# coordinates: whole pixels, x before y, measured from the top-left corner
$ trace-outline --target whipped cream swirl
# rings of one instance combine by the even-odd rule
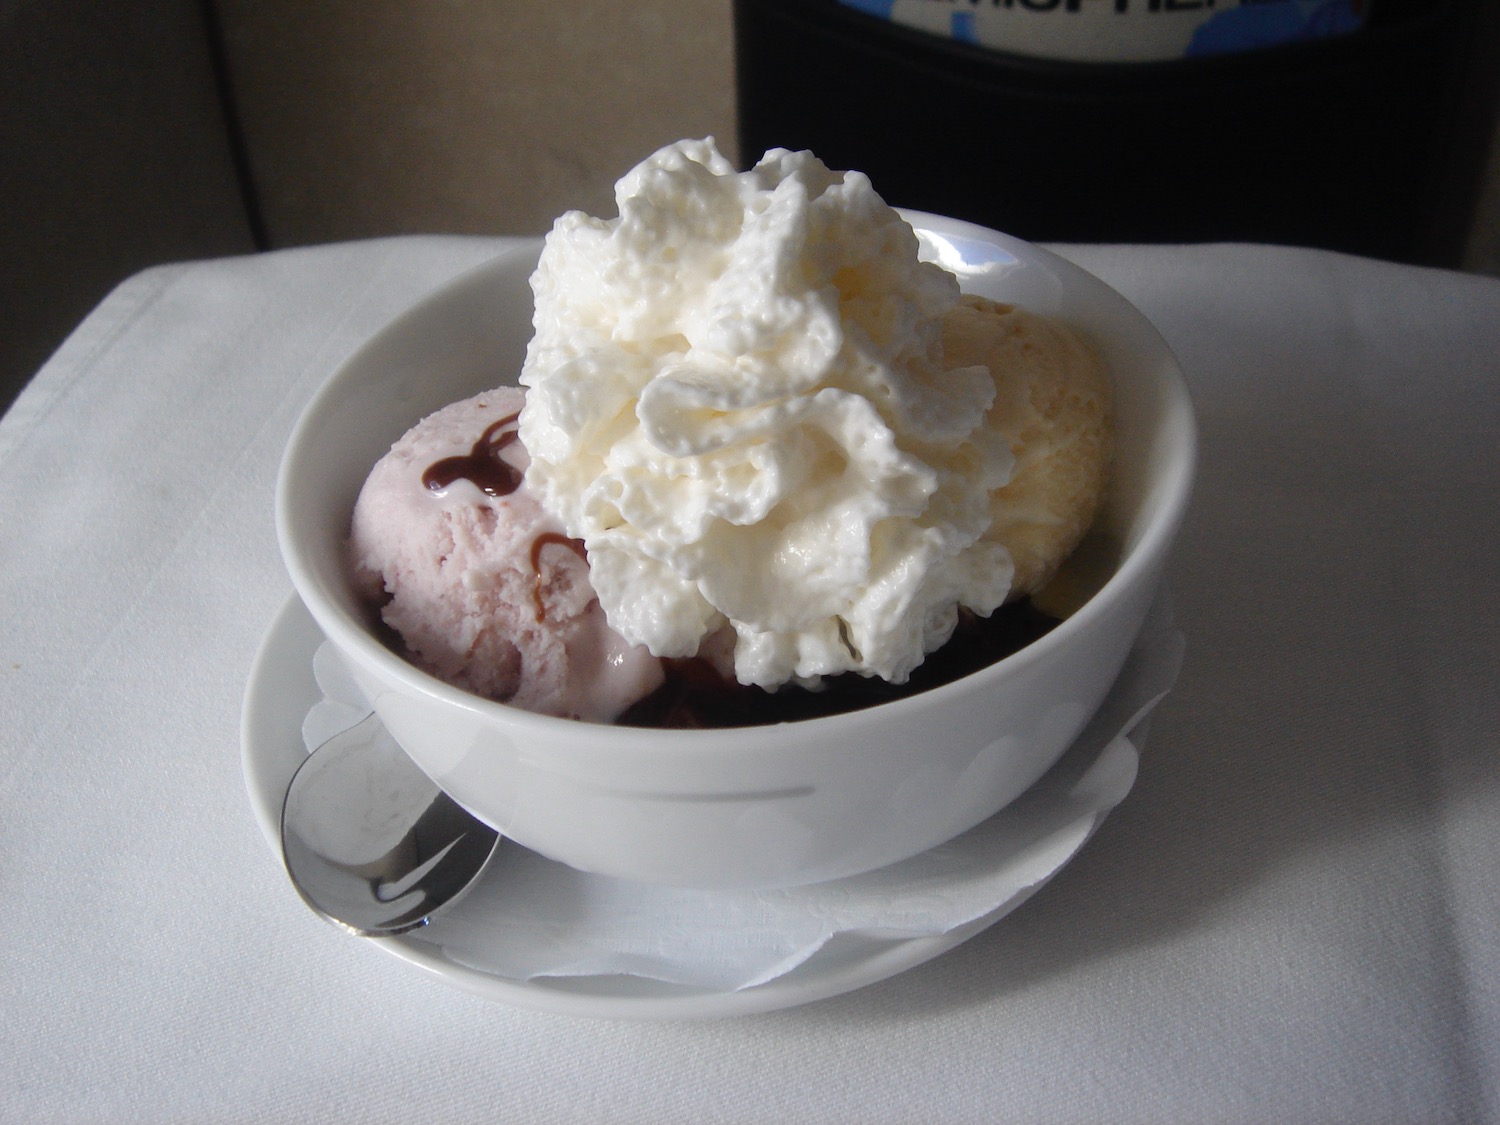
[[[556,220],[534,276],[535,330],[520,380],[528,391],[519,431],[531,458],[526,483],[588,551],[592,582],[613,628],[660,657],[688,656],[732,642],[734,671],[741,683],[814,685],[821,677],[850,670],[899,683],[952,633],[960,606],[988,615],[1011,591],[1012,565],[1006,546],[984,536],[992,521],[990,494],[1007,483],[1015,463],[1008,440],[985,419],[997,389],[986,366],[945,364],[942,322],[961,300],[955,277],[919,256],[915,233],[858,172],[832,172],[811,154],[774,150],[742,174],[707,140],[679,142],[652,155],[617,184],[618,218],[605,220],[574,211]]]

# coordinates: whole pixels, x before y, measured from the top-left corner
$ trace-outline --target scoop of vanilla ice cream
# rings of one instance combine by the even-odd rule
[[[1040,592],[1088,531],[1103,495],[1113,452],[1113,394],[1109,373],[1091,345],[1069,326],[1015,307],[968,294],[944,319],[944,351],[950,363],[984,365],[991,373],[997,391],[985,424],[1006,439],[1016,459],[1009,482],[990,493],[990,523],[983,539],[1003,545],[1013,563],[1011,598]]]
[[[1012,551],[996,534],[993,495],[1011,481],[1016,460],[1006,430],[990,423],[998,388],[980,347],[956,361],[946,353],[945,322],[964,307],[954,276],[919,258],[915,233],[858,172],[835,173],[810,154],[772,150],[750,171],[738,174],[707,139],[668,145],[617,184],[618,219],[603,220],[572,211],[556,221],[534,276],[535,331],[519,381],[529,388],[519,430],[532,459],[526,478],[546,508],[587,545],[594,587],[614,629],[660,657],[691,656],[705,639],[733,630],[735,677],[767,688],[852,670],[899,683],[952,633],[960,606],[987,616],[1012,589]]]
[[[608,722],[663,682],[661,663],[611,630],[590,584],[588,564],[525,485],[526,451],[513,437],[524,391],[505,387],[446,407],[419,422],[374,466],[361,491],[352,516],[350,551],[356,586],[402,638],[414,664],[450,683],[538,713]],[[429,470],[456,465],[435,479]]]

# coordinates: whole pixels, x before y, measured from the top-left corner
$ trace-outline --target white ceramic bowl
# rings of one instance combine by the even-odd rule
[[[644,881],[703,887],[791,886],[856,874],[915,855],[981,822],[1028,788],[1066,749],[1107,693],[1145,618],[1189,497],[1195,459],[1195,425],[1177,364],[1160,336],[1139,312],[1101,281],[1041,248],[967,223],[908,212],[930,255],[957,274],[964,289],[1067,319],[1090,333],[1104,353],[1117,383],[1117,465],[1098,528],[1121,545],[1119,562],[1099,592],[1052,632],[1011,657],[946,686],[866,710],[796,723],[714,731],[655,730],[604,726],[535,715],[474,696],[426,675],[381,643],[347,578],[344,550],[352,506],[368,469],[409,426],[439,406],[516,379],[531,330],[530,278],[540,242],[508,252],[410,310],[350,358],[315,395],[292,434],[277,485],[277,528],[286,565],[301,599],[362,686],[385,724],[417,763],[459,802],[516,841],[575,868]]]

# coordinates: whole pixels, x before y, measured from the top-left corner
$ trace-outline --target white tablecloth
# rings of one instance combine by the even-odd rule
[[[1500,1122],[1500,536],[1500,281],[1305,251],[1249,246],[1066,249],[1144,308],[1180,354],[1202,419],[1201,484],[1170,577],[1189,655],[1178,688],[1159,712],[1136,789],[1074,863],[1018,912],[957,950],[887,982],[810,1006],[720,1022],[640,1023],[581,1019],[512,1009],[460,992],[321,923],[292,894],[250,815],[238,763],[241,695],[256,645],[289,592],[273,536],[272,486],[281,447],[304,401],[336,363],[413,299],[497,251],[497,240],[415,237],[164,267],[130,278],[80,326],[0,423],[0,898],[0,1121],[617,1121]]]

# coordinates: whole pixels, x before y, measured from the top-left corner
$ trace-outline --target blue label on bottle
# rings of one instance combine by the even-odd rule
[[[1350,34],[1364,26],[1368,0],[839,0],[842,5],[875,17],[962,42],[1032,57],[1101,62],[1153,61],[1244,52]]]

